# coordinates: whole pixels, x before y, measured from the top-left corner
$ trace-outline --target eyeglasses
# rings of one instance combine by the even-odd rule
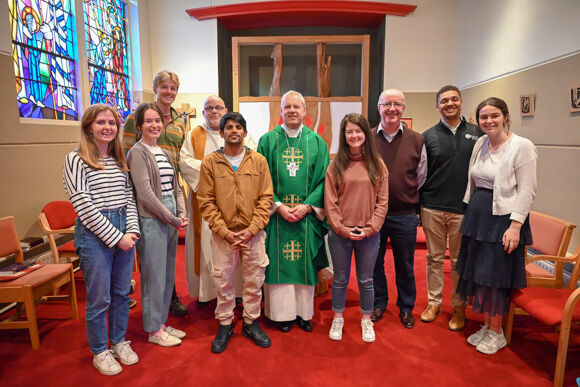
[[[398,109],[405,107],[405,105],[401,103],[397,102],[392,103],[392,102],[388,103],[379,103],[378,106],[381,107],[390,108],[392,107]]]
[[[224,110],[226,108],[222,106],[217,105],[219,106],[208,106],[204,107],[204,110],[207,112],[212,112],[210,111],[215,110],[219,112]]]

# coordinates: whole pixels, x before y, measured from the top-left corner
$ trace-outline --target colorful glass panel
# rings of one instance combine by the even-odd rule
[[[116,108],[120,115],[124,118],[130,113],[129,63],[126,33],[127,22],[125,13],[126,9],[124,3],[118,0],[84,0],[84,15],[86,46],[89,70],[90,94],[91,103],[106,103]]]
[[[13,48],[14,69],[16,78],[17,100],[21,117],[34,118],[77,119],[77,95],[75,71],[76,43],[74,36],[74,19],[72,15],[70,0],[9,0],[9,7]]]

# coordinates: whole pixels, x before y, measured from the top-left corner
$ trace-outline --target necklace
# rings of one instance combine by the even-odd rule
[[[287,148],[292,153],[289,155],[290,161],[287,165],[287,168],[289,172],[289,176],[291,177],[295,177],[296,173],[299,169],[299,165],[295,160],[293,149],[298,148],[298,147],[300,143],[303,131],[301,129],[299,136],[298,142],[296,146],[290,150],[290,148],[288,137],[288,136],[285,129],[284,131],[285,137],[287,144]]]

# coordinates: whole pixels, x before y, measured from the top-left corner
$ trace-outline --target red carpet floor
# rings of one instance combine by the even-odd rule
[[[296,327],[286,334],[280,333],[269,321],[262,321],[262,325],[274,343],[269,349],[260,349],[241,335],[241,321],[235,326],[234,335],[226,352],[218,355],[210,353],[210,345],[219,325],[213,317],[215,302],[202,309],[187,295],[184,270],[184,248],[181,244],[178,251],[177,288],[190,311],[186,318],[170,317],[169,324],[187,332],[188,336],[180,347],[163,348],[147,343],[147,335],[142,330],[140,305],[131,311],[127,338],[140,357],[140,363],[125,367],[119,376],[103,376],[94,369],[85,334],[84,311],[85,290],[82,278],[77,279],[80,319],[71,321],[68,307],[64,304],[55,306],[39,305],[37,309],[42,348],[35,351],[31,349],[27,330],[0,331],[0,386],[128,385],[135,386],[163,385],[226,386],[304,385],[363,386],[395,385],[545,386],[551,385],[557,346],[557,335],[550,329],[537,324],[528,317],[517,315],[512,345],[491,356],[481,354],[465,342],[467,336],[479,328],[478,316],[468,312],[468,322],[465,331],[451,332],[446,328],[451,309],[449,300],[450,274],[447,265],[443,311],[436,321],[428,324],[420,322],[418,316],[426,308],[425,250],[417,250],[415,266],[418,294],[414,313],[418,322],[412,331],[403,327],[398,318],[391,251],[387,253],[390,302],[383,320],[375,324],[377,340],[371,344],[361,342],[360,313],[354,269],[348,293],[343,340],[338,343],[327,338],[332,316],[330,296],[326,294],[315,299],[314,331],[307,334]],[[575,386],[575,378],[580,376],[580,329],[576,328],[568,355],[566,385]],[[236,309],[236,316],[241,317],[241,311]]]

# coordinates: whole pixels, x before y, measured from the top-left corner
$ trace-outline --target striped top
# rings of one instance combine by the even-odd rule
[[[114,158],[110,157],[100,160],[105,163],[105,170],[95,170],[88,166],[74,150],[66,156],[63,171],[63,177],[65,190],[82,224],[97,236],[109,247],[114,247],[122,237],[124,233],[112,225],[109,221],[100,211],[111,210],[126,207],[126,232],[140,233],[138,219],[137,210],[132,188],[131,181],[127,172],[121,172]]]
[[[163,196],[169,195],[174,196],[173,187],[174,170],[171,164],[159,146],[152,147],[146,144],[141,141],[146,147],[155,157],[160,175],[160,179],[162,191]]]

